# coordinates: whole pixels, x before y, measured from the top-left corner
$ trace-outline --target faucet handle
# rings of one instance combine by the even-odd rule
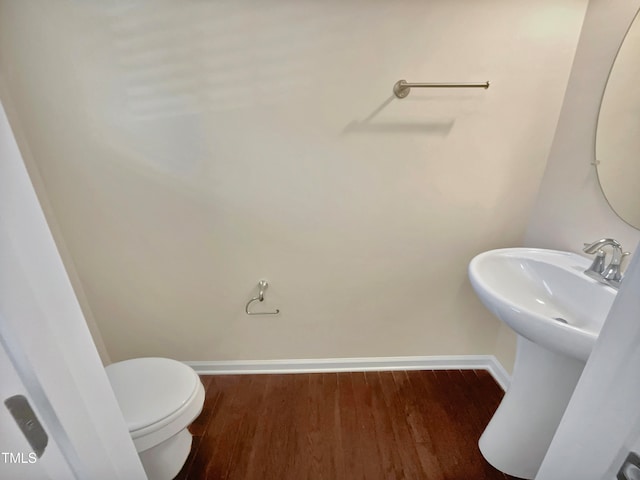
[[[602,277],[612,286],[618,288],[623,279],[623,276],[621,270],[621,265],[623,260],[626,256],[630,255],[630,252],[620,252],[619,256],[614,258],[602,273]]]
[[[595,278],[602,275],[605,269],[605,259],[606,255],[603,249],[598,249],[596,252],[595,257],[590,267],[584,271],[590,276],[593,276],[593,274],[596,274]]]

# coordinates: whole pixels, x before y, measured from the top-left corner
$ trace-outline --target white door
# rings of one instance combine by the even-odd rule
[[[34,190],[3,108],[0,102],[0,337],[2,348],[0,359],[0,423],[0,479],[49,478],[92,480],[142,480],[146,477],[86,323]],[[19,464],[16,453],[24,452],[28,444],[6,408],[5,399],[17,395],[24,395],[47,431],[51,444],[46,447],[40,460],[34,463]],[[14,404],[14,410],[24,408]]]
[[[535,480],[640,480],[640,245],[638,245],[619,292],[572,397]]]
[[[57,430],[44,421],[47,415],[42,412],[51,409],[45,404],[40,406],[32,398],[4,347],[5,343],[11,351],[12,348],[3,336],[0,340],[0,399],[2,403],[0,410],[0,478],[7,479],[36,480],[64,480],[77,478],[59,447],[55,438]],[[27,418],[23,415],[18,417],[25,425],[26,432],[34,432],[31,445],[8,408],[23,401],[24,398],[34,412],[36,418]],[[25,413],[25,408],[12,408],[16,414]],[[34,372],[22,372],[29,376]]]

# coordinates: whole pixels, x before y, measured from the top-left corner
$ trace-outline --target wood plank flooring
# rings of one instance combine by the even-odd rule
[[[478,439],[502,398],[503,392],[488,373],[482,370],[414,371],[270,375],[241,375],[201,376],[207,395],[203,411],[190,428],[194,436],[191,453],[177,480],[237,479],[242,480],[289,480],[322,479],[332,480],[381,479],[475,480],[512,479],[489,465],[482,457],[477,446]]]

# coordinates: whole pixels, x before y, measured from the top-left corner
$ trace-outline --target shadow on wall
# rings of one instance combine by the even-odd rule
[[[396,99],[394,95],[391,95],[381,104],[368,115],[365,119],[352,121],[342,131],[343,134],[356,133],[387,133],[430,134],[445,137],[449,134],[455,122],[453,119],[442,121],[416,121],[412,122],[402,121],[382,121],[373,122],[374,118]]]

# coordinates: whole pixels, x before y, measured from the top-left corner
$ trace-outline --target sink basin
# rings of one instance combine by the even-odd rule
[[[500,405],[479,440],[479,447],[485,459],[500,471],[519,478],[533,479],[537,473],[584,367],[616,296],[616,290],[585,275],[583,271],[591,265],[589,259],[570,252],[527,248],[513,248],[488,251],[478,255],[469,263],[469,277],[472,285],[484,305],[518,334],[516,358],[510,384]]]
[[[616,290],[587,276],[583,272],[591,263],[588,259],[573,253],[540,249],[515,248],[488,251],[475,257],[469,264],[469,278],[480,299],[488,309],[520,335],[537,344],[554,351],[586,362],[616,295]]]

